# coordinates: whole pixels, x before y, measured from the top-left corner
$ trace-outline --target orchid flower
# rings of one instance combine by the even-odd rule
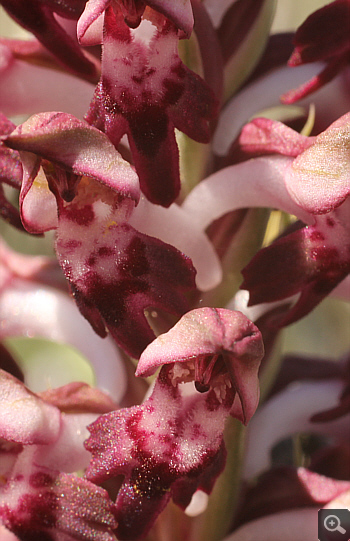
[[[0,488],[0,522],[4,532],[12,532],[16,539],[33,538],[62,539],[63,537],[70,540],[114,539],[111,529],[116,525],[111,502],[106,491],[71,473],[84,467],[89,458],[82,444],[85,436],[86,425],[95,415],[89,413],[69,414],[61,413],[59,408],[31,392],[20,382],[5,372],[0,371],[2,393],[1,398],[1,475],[4,480]],[[79,394],[71,393],[70,409],[79,404]],[[60,392],[56,392],[56,401],[60,399]],[[97,401],[97,410],[101,409]],[[55,402],[53,395],[50,399]]]
[[[87,472],[88,479],[99,483],[111,477],[121,475],[125,476],[116,501],[117,535],[119,539],[135,539],[148,530],[171,496],[175,503],[185,509],[188,505],[194,492],[199,488],[210,493],[216,476],[223,470],[225,453],[223,431],[225,419],[229,414],[247,424],[258,404],[258,387],[257,372],[263,353],[260,331],[242,314],[226,310],[204,308],[188,312],[168,333],[161,335],[145,349],[138,364],[137,375],[147,376],[155,372],[158,366],[163,365],[155,383],[151,396],[140,406],[107,414],[89,427],[91,435],[85,447],[92,452],[92,460]],[[137,513],[137,523],[132,519]],[[194,387],[186,389],[191,382]]]
[[[301,539],[315,539],[317,509],[349,507],[349,382],[346,341],[348,312],[345,304],[325,297],[337,294],[346,299],[350,268],[349,175],[350,114],[348,0],[337,0],[310,15],[295,33],[274,34],[274,12],[284,4],[273,0],[2,0],[0,4],[31,36],[24,39],[0,38],[0,214],[2,218],[0,255],[0,538],[9,541],[114,541],[241,541],[248,539],[290,540],[291,524],[300,519]],[[328,310],[334,302],[334,337],[320,360],[302,344],[302,335],[326,336],[317,314]],[[33,354],[30,343],[52,340],[59,354],[57,369],[41,343]],[[62,344],[80,358],[90,376],[60,348]]]
[[[250,291],[250,304],[274,301],[290,297],[300,291],[300,298],[290,311],[278,324],[286,325],[305,315],[339,283],[348,275],[350,269],[349,242],[348,196],[350,192],[348,171],[349,167],[348,155],[350,127],[348,113],[335,122],[320,135],[308,138],[295,132],[281,123],[262,118],[254,120],[245,126],[240,137],[240,145],[244,151],[255,155],[272,154],[268,157],[258,157],[221,170],[205,180],[194,189],[183,204],[183,208],[194,217],[200,227],[205,229],[210,222],[229,211],[247,206],[267,206],[276,208],[295,215],[308,225],[278,240],[258,253],[243,271],[244,281],[241,287]],[[211,214],[202,212],[211,199]]]
[[[106,133],[112,142],[117,147],[123,135],[127,133],[134,162],[140,181],[142,191],[150,201],[168,207],[180,193],[179,157],[174,131],[175,127],[187,134],[191,138],[202,143],[209,142],[210,136],[208,121],[214,118],[216,105],[214,95],[201,78],[184,66],[177,53],[178,29],[165,17],[149,14],[149,20],[144,20],[140,28],[134,31],[124,24],[123,11],[116,3],[107,8],[104,17],[104,31],[102,62],[102,75],[87,117],[88,121]]]
[[[143,311],[150,306],[182,314],[186,309],[186,302],[182,292],[194,288],[194,270],[189,260],[172,247],[138,232],[128,224],[128,219],[139,196],[139,189],[136,175],[128,163],[124,161],[105,135],[86,123],[62,112],[34,116],[7,137],[7,145],[25,152],[23,161],[26,165],[20,196],[22,218],[27,230],[37,233],[57,228],[56,248],[59,261],[69,282],[78,307],[100,336],[106,336],[106,325],[117,342],[136,358],[155,336],[145,318]],[[161,276],[166,276],[175,286],[172,291],[162,284]],[[45,201],[46,213],[39,215],[37,211],[37,202]],[[41,168],[39,156],[52,161]],[[71,146],[67,148],[68,136],[71,140]],[[158,269],[159,261],[163,261],[162,269]],[[116,266],[117,275],[110,271]],[[137,324],[137,337],[133,334]]]

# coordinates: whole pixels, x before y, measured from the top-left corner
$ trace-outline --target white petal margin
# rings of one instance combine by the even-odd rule
[[[18,280],[13,280],[10,286],[3,290],[0,295],[0,338],[15,336],[40,337],[71,345],[80,351],[92,364],[96,379],[96,386],[105,391],[118,403],[126,391],[126,375],[121,356],[113,342],[109,337],[102,339],[93,331],[89,324],[81,315],[73,300],[64,293],[49,287]]]
[[[197,224],[191,213],[175,204],[166,209],[158,205],[151,204],[145,197],[142,197],[138,205],[134,211],[129,221],[131,225],[141,232],[161,240],[170,244],[190,257],[197,271],[196,280],[197,287],[203,291],[207,291],[219,284],[222,278],[222,271],[220,262],[216,253],[209,239]]]
[[[245,478],[254,477],[270,467],[270,452],[274,445],[285,438],[301,432],[307,432],[327,435],[341,441],[348,442],[350,438],[350,414],[329,422],[315,423],[309,421],[310,417],[319,412],[327,410],[336,406],[344,387],[343,382],[336,380],[331,380],[326,382],[304,382],[291,384],[285,390],[268,400],[256,413],[250,422],[247,432],[247,445],[243,473]]]

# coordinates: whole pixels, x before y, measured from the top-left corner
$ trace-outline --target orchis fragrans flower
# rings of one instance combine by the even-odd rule
[[[250,305],[284,299],[301,292],[299,299],[285,317],[279,319],[278,325],[285,325],[297,320],[305,315],[348,275],[350,269],[349,174],[350,114],[339,119],[317,137],[304,137],[281,123],[262,118],[254,120],[243,128],[240,138],[241,149],[249,155],[269,154],[269,157],[259,157],[223,169],[213,174],[195,188],[184,202],[183,207],[203,230],[215,219],[232,210],[248,206],[273,207],[295,215],[307,225],[277,240],[269,246],[259,251],[242,272],[244,279],[241,287],[250,291]],[[203,211],[211,200],[210,213]]]
[[[105,135],[83,121],[62,113],[49,113],[34,116],[5,138],[8,145],[21,151],[25,170],[21,189],[20,200],[22,220],[27,230],[37,233],[57,228],[56,248],[59,261],[69,282],[78,307],[100,336],[106,336],[106,326],[117,342],[134,357],[139,357],[142,351],[154,338],[154,334],[147,322],[144,313],[146,307],[161,308],[179,314],[186,310],[187,304],[182,292],[194,287],[194,270],[188,258],[169,245],[140,233],[127,223],[139,196],[137,177],[128,162],[124,161]],[[38,206],[45,202],[45,212],[38,213]],[[174,284],[172,289],[168,289],[168,283]]]
[[[254,520],[265,519],[277,494],[281,475],[269,475],[271,448],[290,431],[334,437],[338,441],[323,445],[339,463],[346,454],[341,437],[349,398],[340,381],[305,383],[274,396],[269,395],[281,361],[278,349],[279,327],[301,318],[341,282],[349,270],[349,89],[345,68],[327,88],[315,93],[317,136],[307,137],[276,121],[255,119],[261,108],[275,106],[280,95],[323,70],[320,64],[281,68],[282,54],[266,68],[266,58],[259,64],[268,40],[275,0],[33,0],[0,0],[10,14],[37,37],[28,41],[0,40],[0,97],[1,117],[1,179],[0,211],[13,225],[23,226],[29,235],[43,235],[43,246],[52,242],[46,232],[54,229],[57,265],[51,267],[46,259],[18,256],[0,244],[0,363],[26,383],[1,372],[0,391],[1,480],[0,493],[0,536],[17,541],[40,539],[51,541],[135,539],[183,541],[219,541],[249,526],[256,536]],[[81,350],[96,371],[96,390],[77,381],[36,395],[27,389],[31,367],[25,363],[21,374],[11,347],[17,336],[39,336],[65,341]],[[299,470],[286,477],[291,499],[301,483],[307,505],[326,505],[349,490],[347,476],[337,463],[338,483],[313,455],[309,470]],[[304,62],[318,35],[313,27],[329,13],[332,24],[347,3],[338,0],[311,18],[297,35],[295,45]],[[330,72],[347,63],[348,39],[344,33],[334,48],[334,35],[316,56],[329,62]],[[270,235],[270,209],[294,215],[302,222],[269,245],[282,228]],[[269,485],[250,476],[265,471],[276,488],[254,516],[248,500]],[[56,290],[46,273],[61,267],[81,315],[65,292]],[[278,116],[298,127],[305,111],[283,107]],[[209,503],[193,520],[193,508],[201,494]],[[263,404],[247,432],[242,425],[250,421],[258,405],[260,385]],[[239,145],[244,162],[236,163],[233,144]],[[137,376],[155,376],[145,397],[148,381],[133,378]],[[250,303],[269,303],[253,309],[245,305],[250,293]],[[301,295],[290,310],[286,298]],[[312,490],[315,483],[327,488],[321,495]],[[243,273],[246,291],[236,294]],[[296,381],[302,380],[304,371],[295,367]],[[256,117],[244,127],[238,143],[234,141],[243,124]],[[280,539],[286,530],[277,519]],[[284,500],[281,511],[293,511]],[[226,105],[218,116],[221,96]],[[120,399],[127,408],[116,409]],[[267,237],[267,247],[259,250]]]
[[[96,394],[94,390],[81,393],[81,386],[75,386],[68,391],[64,389],[58,389],[48,395],[49,401],[31,392],[19,381],[0,369],[1,390],[0,451],[1,462],[0,513],[1,536],[9,532],[16,534],[14,539],[77,540],[94,540],[113,541],[112,529],[116,527],[112,504],[106,491],[98,487],[86,480],[71,473],[85,467],[88,461],[88,454],[84,449],[82,443],[85,436],[86,426],[98,413],[110,409],[110,402],[102,393]],[[55,403],[72,411],[77,408],[79,413],[62,413]],[[81,413],[95,411],[97,413]]]
[[[134,162],[140,181],[142,191],[150,201],[168,207],[180,193],[179,155],[174,130],[179,129],[193,139],[203,143],[209,142],[210,136],[208,121],[214,118],[216,110],[216,103],[213,93],[201,78],[186,67],[179,58],[177,50],[178,40],[178,29],[165,17],[151,11],[148,21],[144,20],[142,25],[134,32],[124,23],[123,12],[115,2],[106,9],[104,19],[102,65],[102,75],[89,111],[86,117],[89,123],[104,131],[117,148],[123,135],[127,134]]]
[[[259,391],[257,373],[264,352],[260,332],[243,314],[223,309],[202,308],[186,313],[169,332],[160,336],[145,349],[138,364],[137,375],[147,376],[153,374],[158,367],[162,366],[150,396],[142,405],[114,412],[101,417],[89,427],[91,434],[85,446],[93,455],[86,474],[88,479],[98,483],[123,474],[124,479],[116,500],[117,536],[122,540],[137,538],[148,530],[170,499],[184,509],[188,506],[195,491],[199,488],[210,493],[217,475],[223,470],[225,459],[225,449],[223,441],[223,431],[226,418],[230,415],[237,418],[246,424],[252,416],[258,404]]]

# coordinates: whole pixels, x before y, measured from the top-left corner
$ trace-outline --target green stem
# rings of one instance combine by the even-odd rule
[[[240,490],[242,461],[244,453],[245,427],[241,423],[234,419],[230,418],[227,423],[225,434],[225,442],[227,449],[227,460],[225,470],[218,479],[216,483],[213,491],[209,498],[208,506],[205,512],[197,518],[194,522],[192,531],[188,541],[221,541],[228,531],[231,525],[236,512]]]

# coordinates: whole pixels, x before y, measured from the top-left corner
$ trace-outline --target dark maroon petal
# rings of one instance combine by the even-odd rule
[[[249,304],[251,305],[284,299],[295,294],[300,293],[299,299],[289,312],[276,323],[281,326],[289,324],[296,321],[308,313],[324,298],[329,294],[332,289],[346,277],[350,270],[350,247],[345,240],[348,236],[347,230],[342,231],[342,227],[336,233],[337,226],[336,221],[330,215],[318,220],[323,222],[324,227],[306,227],[277,240],[269,246],[259,251],[242,272],[244,280],[240,288],[249,290],[250,294]],[[332,228],[336,229],[332,236]]]
[[[26,29],[36,36],[39,41],[67,68],[84,78],[95,81],[96,75],[96,70],[94,65],[85,55],[78,45],[65,31],[56,20],[53,12],[57,12],[76,19],[84,2],[77,0],[73,2],[67,2],[63,4],[57,1],[43,2],[39,0],[1,0],[1,3],[13,19]]]
[[[102,337],[106,334],[105,327],[107,327],[118,344],[134,357],[138,357],[154,336],[144,314],[146,308],[160,309],[179,315],[185,312],[188,306],[184,293],[194,287],[194,269],[188,258],[171,246],[159,240],[140,233],[124,222],[119,202],[115,202],[117,210],[113,209],[113,194],[110,190],[100,193],[101,201],[98,196],[98,187],[90,186],[95,196],[95,202],[91,204],[88,187],[83,187],[73,202],[63,207],[60,212],[56,249],[64,272],[70,283],[74,297],[82,313]],[[84,196],[88,198],[84,204]]]
[[[20,458],[16,465],[18,475],[14,479],[10,478],[2,490],[2,499],[0,505],[0,518],[2,523],[21,540],[30,541],[38,540],[43,541],[51,541],[63,538],[68,541],[115,541],[112,531],[117,525],[113,514],[113,506],[106,491],[83,478],[46,469],[38,469],[31,465],[32,471],[28,468],[28,464],[23,464],[20,471]],[[15,491],[15,498],[11,497],[11,491]]]
[[[140,188],[149,201],[167,207],[171,205],[180,192],[179,155],[173,126],[161,106],[148,107],[134,119],[130,119],[128,131],[130,146],[136,170],[139,174]]]
[[[102,76],[87,116],[87,121],[106,133],[116,147],[123,134],[127,133],[141,187],[148,198],[153,202],[168,207],[180,192],[179,157],[173,128],[179,129],[197,141],[208,142],[210,137],[209,122],[216,114],[217,104],[213,93],[202,79],[185,67],[179,58],[177,48],[179,38],[177,29],[166,19],[159,15],[159,19],[150,42],[146,44],[123,23],[122,12],[108,7],[105,16],[105,34],[102,61]]]
[[[336,0],[311,14],[306,20],[298,29],[295,35],[294,40],[295,49],[288,63],[292,66],[319,60],[323,60],[350,50],[350,35],[349,31],[350,17],[350,4],[349,0]]]
[[[300,87],[285,94],[281,98],[284,103],[292,103],[311,94],[332,80],[350,61],[350,35],[349,31],[350,17],[350,0],[336,0],[310,15],[297,31],[294,38],[295,48],[288,62],[291,67],[320,60],[327,60],[327,65],[321,73]]]
[[[19,211],[10,203],[9,203],[4,194],[2,186],[0,184],[0,215],[4,220],[17,229],[23,232],[25,231],[22,223],[20,218]]]
[[[200,488],[209,492],[217,476],[222,470],[225,456],[222,435],[225,420],[229,413],[231,400],[220,401],[213,391],[204,394],[184,395],[178,385],[174,385],[171,366],[165,366],[160,373],[151,396],[144,404],[102,416],[89,427],[91,435],[85,446],[92,454],[92,460],[87,471],[87,477],[96,482],[122,475],[124,480],[116,501],[116,516],[118,523],[116,534],[119,540],[128,540],[135,539],[146,533],[169,500],[173,496],[176,503],[182,507],[186,507],[195,491]]]

